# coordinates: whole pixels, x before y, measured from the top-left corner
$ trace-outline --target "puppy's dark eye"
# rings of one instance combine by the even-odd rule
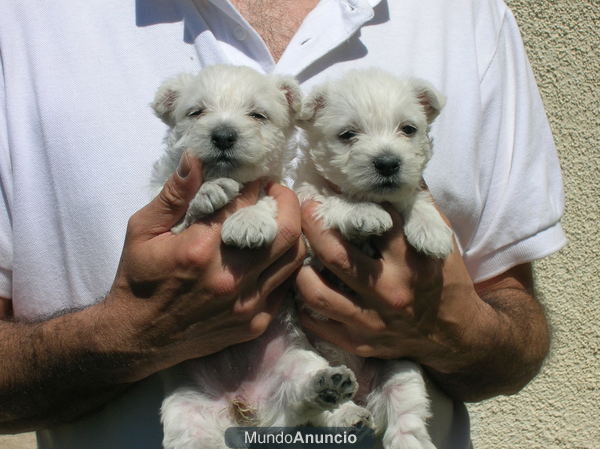
[[[189,111],[186,115],[188,117],[197,117],[203,114],[204,113],[204,109],[200,109],[194,109]]]
[[[358,134],[356,131],[352,130],[346,130],[344,131],[338,135],[339,139],[345,142],[349,142],[356,138]]]
[[[400,128],[402,132],[403,133],[408,136],[412,136],[413,135],[417,132],[417,128],[411,125],[404,125]]]
[[[267,120],[267,116],[265,114],[257,112],[252,112],[248,114],[250,115],[249,116],[255,119],[262,121]]]

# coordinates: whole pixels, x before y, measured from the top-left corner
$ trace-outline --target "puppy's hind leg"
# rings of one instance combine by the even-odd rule
[[[426,423],[430,415],[428,398],[424,381],[420,367],[412,361],[401,360],[403,361],[390,361],[386,363],[383,380],[369,396],[367,400],[367,408],[372,412],[376,429],[385,429],[383,436],[383,444],[385,449],[435,449],[428,433]]]
[[[168,449],[226,449],[223,435],[227,428],[235,425],[231,416],[225,400],[216,400],[208,398],[201,392],[188,387],[183,387],[176,390],[164,400],[161,409],[161,420],[163,424],[163,448]]]
[[[271,409],[285,416],[285,425],[290,426],[312,423],[316,425],[323,425],[321,414],[325,411],[330,411],[351,400],[359,387],[352,371],[345,366],[331,367],[325,359],[312,350],[295,348],[287,351],[285,355],[281,357],[273,373],[277,378],[281,379],[279,392],[276,402],[279,406]],[[274,422],[278,420],[274,417]]]
[[[370,411],[367,409],[358,405],[352,401],[349,401],[342,404],[337,408],[331,411],[324,411],[313,419],[310,423],[316,426],[329,427],[342,427],[369,428],[374,429],[374,425],[373,418]]]

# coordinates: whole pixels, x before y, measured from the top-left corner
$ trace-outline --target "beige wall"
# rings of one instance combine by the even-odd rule
[[[469,407],[472,414],[474,449],[600,449],[600,338],[599,239],[600,229],[598,225],[600,193],[598,187],[600,151],[599,133],[600,83],[600,2],[596,0],[508,0],[520,26],[554,132],[564,174],[566,198],[566,212],[563,224],[570,241],[569,246],[560,253],[536,264],[536,273],[542,297],[551,318],[554,336],[552,353],[541,374],[519,395],[491,400]],[[0,437],[0,448],[23,449],[32,447],[34,441],[30,434],[22,437]]]
[[[600,155],[599,128],[600,90],[600,2],[596,0],[507,0],[518,21],[555,136],[565,182],[566,212],[562,222],[570,242],[560,253],[536,264],[536,273],[539,289],[550,316],[554,337],[551,354],[542,372],[526,389],[516,396],[491,400],[469,407],[472,416],[474,449],[600,449],[600,270],[599,255]]]

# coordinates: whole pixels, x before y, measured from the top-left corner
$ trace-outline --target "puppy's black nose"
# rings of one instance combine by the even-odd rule
[[[217,127],[212,131],[211,136],[211,140],[214,145],[221,150],[226,150],[232,147],[236,141],[238,137],[237,131],[233,127],[222,125]]]
[[[373,164],[378,173],[383,176],[391,176],[395,174],[399,171],[400,165],[400,159],[390,154],[384,154],[373,159]]]

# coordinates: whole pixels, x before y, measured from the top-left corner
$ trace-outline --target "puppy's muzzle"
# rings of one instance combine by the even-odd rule
[[[232,148],[238,138],[238,134],[235,128],[227,125],[220,125],[212,130],[211,135],[211,141],[214,146],[220,150],[224,151]]]
[[[385,177],[395,176],[400,170],[401,162],[399,158],[393,155],[389,154],[384,154],[374,158],[372,162],[378,174]]]

